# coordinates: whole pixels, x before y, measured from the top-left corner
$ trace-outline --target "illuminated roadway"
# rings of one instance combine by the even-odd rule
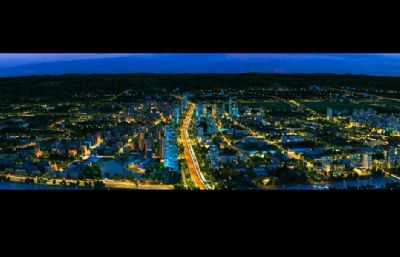
[[[400,177],[397,176],[386,171],[382,171],[388,176],[390,176],[398,180],[400,180]]]
[[[308,168],[312,168],[313,167],[313,163],[308,161],[300,154],[294,152],[290,152],[290,153],[280,145],[277,142],[269,140],[263,135],[259,132],[250,128],[251,127],[246,126],[238,121],[237,119],[236,122],[240,127],[241,127],[248,130],[249,131],[251,136],[254,136],[260,139],[261,139],[268,144],[277,147],[280,151],[284,152],[288,152],[288,156],[294,159],[299,160],[306,164],[306,165]]]
[[[184,156],[188,165],[188,169],[191,176],[193,180],[200,190],[210,189],[210,187],[205,183],[205,179],[203,175],[200,170],[200,168],[192,147],[190,143],[190,138],[187,131],[192,117],[195,109],[195,105],[193,103],[189,103],[189,108],[186,114],[185,119],[181,128],[181,138],[184,148]]]
[[[239,154],[240,156],[247,155],[243,150],[235,146],[234,145],[228,138],[226,138],[221,129],[221,123],[219,120],[217,123],[215,116],[214,118],[215,122],[217,125],[218,130],[222,138],[227,144],[227,146],[231,148],[232,149],[236,150]]]

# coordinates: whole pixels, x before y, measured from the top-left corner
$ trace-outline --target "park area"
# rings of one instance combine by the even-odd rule
[[[369,99],[365,100],[357,100],[359,101],[351,100],[337,100],[305,101],[301,101],[302,104],[320,113],[325,114],[328,107],[336,111],[340,111],[347,110],[350,114],[353,109],[370,109],[378,111],[378,113],[400,113],[400,102],[392,100],[386,100]]]

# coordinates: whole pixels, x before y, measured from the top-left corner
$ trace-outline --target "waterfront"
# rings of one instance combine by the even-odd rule
[[[85,188],[76,187],[72,187],[56,186],[40,184],[28,184],[22,183],[4,182],[0,182],[0,190],[89,190]]]
[[[321,189],[325,190],[330,189],[345,190],[350,188],[348,187],[355,188],[356,188],[368,186],[372,186],[377,189],[380,188],[384,188],[387,183],[392,183],[396,182],[399,183],[400,181],[397,179],[390,177],[387,177],[383,178],[367,179],[361,180],[357,180],[338,182],[339,183],[326,184],[304,185],[288,186],[277,189],[280,190],[312,190]]]
[[[127,171],[126,169],[129,165],[133,163],[137,163],[141,160],[140,156],[136,154],[133,154],[127,158],[123,159],[103,159],[99,161],[102,173],[102,177],[106,177],[107,172],[110,177],[114,175],[127,176],[133,176],[138,179],[139,179],[143,176],[142,175],[131,171]]]

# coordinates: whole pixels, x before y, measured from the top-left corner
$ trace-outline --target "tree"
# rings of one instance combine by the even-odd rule
[[[101,181],[100,180],[96,180],[94,183],[94,188],[97,189],[103,189],[105,188],[105,184]]]
[[[86,167],[84,171],[79,175],[80,178],[85,179],[97,179],[101,178],[102,172],[101,173],[101,168],[98,164],[94,164],[90,167]]]

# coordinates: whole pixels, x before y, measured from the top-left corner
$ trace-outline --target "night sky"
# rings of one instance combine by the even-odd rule
[[[191,54],[125,54],[0,54],[0,76],[4,77],[11,76],[36,75],[48,74],[53,75],[68,73],[135,73],[139,72],[156,73],[239,73],[252,72],[275,73],[325,73],[400,76],[400,54],[313,54],[309,53],[305,54]]]

